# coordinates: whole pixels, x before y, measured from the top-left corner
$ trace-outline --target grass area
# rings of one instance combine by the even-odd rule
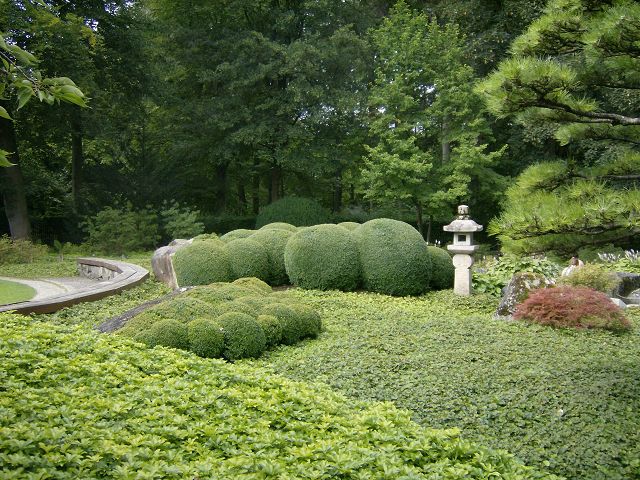
[[[435,428],[460,427],[464,437],[479,443],[508,450],[527,463],[573,479],[623,479],[640,478],[640,314],[633,314],[634,332],[618,335],[602,331],[561,330],[491,319],[495,301],[487,297],[458,298],[449,291],[431,293],[417,299],[396,298],[364,293],[297,291],[290,292],[321,310],[326,331],[317,340],[306,342],[294,348],[279,348],[252,362],[294,379],[325,383],[354,398],[390,401],[411,411],[414,419],[423,425]]]
[[[0,280],[0,305],[30,300],[37,293],[32,287],[19,283],[4,280]]]
[[[56,325],[37,319],[0,313],[0,356],[3,360],[0,378],[3,393],[0,397],[0,477],[4,479],[33,478],[103,478],[132,479],[137,478],[314,479],[459,479],[517,479],[554,478],[524,466],[505,453],[483,448],[460,438],[458,432],[423,428],[411,421],[408,414],[390,404],[357,402],[319,386],[290,381],[250,365],[236,365],[213,359],[203,359],[189,353],[160,347],[149,349],[116,335],[101,335],[83,325]]]

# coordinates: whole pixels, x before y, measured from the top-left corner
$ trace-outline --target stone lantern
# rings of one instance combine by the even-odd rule
[[[474,244],[473,238],[473,234],[483,230],[483,226],[478,224],[469,217],[469,207],[461,204],[458,208],[458,216],[448,225],[443,227],[444,231],[453,232],[453,244],[446,246],[448,250],[454,253],[453,262],[455,269],[454,293],[461,295],[468,296],[472,294],[472,277],[471,268],[474,262],[473,253],[480,247]]]

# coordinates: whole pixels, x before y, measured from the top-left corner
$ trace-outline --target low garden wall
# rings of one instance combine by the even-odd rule
[[[41,313],[52,313],[61,309],[81,302],[97,300],[120,292],[126,289],[131,288],[145,281],[149,276],[149,271],[139,266],[123,262],[97,258],[79,258],[78,263],[78,271],[80,276],[101,281],[91,286],[67,293],[46,298],[41,300],[16,303],[0,307],[0,312],[13,311],[22,314]]]

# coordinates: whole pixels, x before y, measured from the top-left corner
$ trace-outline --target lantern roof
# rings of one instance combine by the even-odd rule
[[[450,224],[443,227],[443,230],[448,232],[471,233],[481,231],[483,230],[483,226],[478,224],[469,217],[469,207],[465,205],[460,205],[458,208],[458,216]]]

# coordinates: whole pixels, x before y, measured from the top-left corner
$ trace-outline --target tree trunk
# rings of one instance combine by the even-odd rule
[[[28,239],[31,235],[31,226],[28,211],[23,178],[19,163],[19,158],[14,126],[12,121],[0,118],[0,148],[12,153],[7,157],[9,161],[16,165],[6,168],[0,167],[0,187],[2,191],[5,212],[8,220],[12,239]]]
[[[429,215],[428,220],[427,231],[426,238],[426,242],[429,243],[430,243],[431,232],[432,230],[433,215]]]
[[[72,155],[72,167],[71,171],[72,177],[72,191],[73,207],[76,212],[80,212],[81,208],[81,200],[80,196],[82,185],[82,171],[84,162],[83,147],[83,139],[82,128],[80,118],[80,112],[72,112],[71,123]]]
[[[247,199],[245,187],[244,183],[241,180],[238,184],[238,197],[241,208],[241,209],[243,216],[246,212],[247,206]]]
[[[342,208],[342,198],[343,192],[342,175],[342,171],[336,172],[334,187],[332,207],[332,212],[339,212]]]
[[[422,226],[423,220],[423,212],[422,205],[418,202],[415,203],[416,209],[416,219],[419,233],[423,236],[423,230]]]
[[[270,195],[270,203],[272,203],[280,198],[281,187],[282,177],[282,171],[281,167],[277,165],[273,165],[270,171],[270,187],[269,191]]]

